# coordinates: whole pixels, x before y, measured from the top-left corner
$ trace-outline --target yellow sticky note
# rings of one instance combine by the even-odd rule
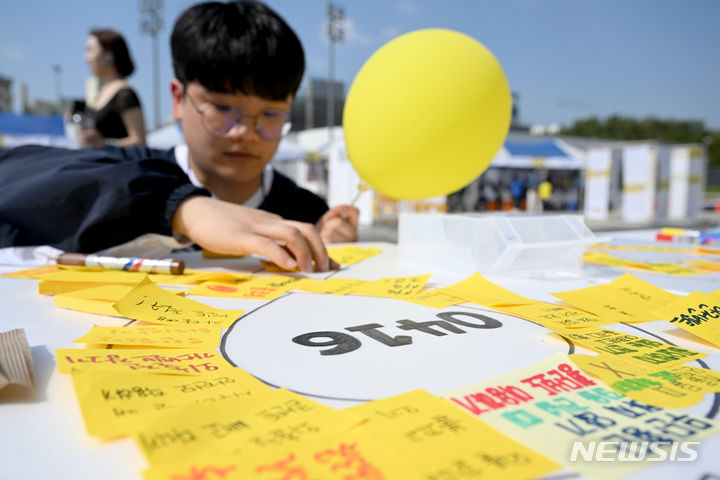
[[[706,274],[709,272],[701,269],[689,267],[679,264],[660,262],[644,263],[644,265],[651,270],[655,272],[679,276]]]
[[[170,409],[194,403],[211,406],[214,401],[230,398],[242,398],[272,391],[265,384],[246,372],[238,368],[233,368],[220,373],[213,373],[194,376],[158,375],[138,372],[96,371],[78,371],[72,373],[75,390],[87,430],[91,435],[103,437],[113,437],[124,436],[143,428]]]
[[[605,285],[614,291],[639,305],[643,305],[649,308],[660,306],[678,299],[679,296],[671,293],[646,281],[640,279],[628,273],[626,273]]]
[[[240,282],[253,278],[255,275],[247,273],[218,272],[214,271],[192,270],[186,269],[182,275],[165,275],[161,276],[157,275],[150,278],[155,283],[169,285],[197,285],[208,281],[234,284]]]
[[[575,331],[562,330],[554,330],[559,334],[571,340],[595,351],[602,352],[623,360],[651,366],[668,367],[684,363],[708,356],[703,353],[624,333],[608,329],[594,328],[589,328]]]
[[[63,294],[59,294],[54,296],[54,302],[56,306],[73,310],[102,315],[110,316],[123,317],[123,315],[116,311],[113,306],[113,302],[109,302],[84,298],[73,297]],[[75,292],[67,292],[71,294]]]
[[[95,269],[89,270],[90,269],[75,270],[63,269],[59,271],[50,273],[43,276],[43,280],[58,282],[70,282],[108,284],[122,284],[131,285],[137,283],[149,274],[142,272],[117,271],[113,270]]]
[[[362,430],[324,435],[300,444],[295,444],[288,448],[270,449],[243,454],[210,455],[204,458],[188,462],[183,459],[178,459],[170,464],[154,466],[144,472],[144,480],[191,479],[207,479],[216,478],[226,480],[268,479],[306,480],[362,480],[421,479],[420,473],[413,464],[400,456],[385,444],[382,440],[371,436]]]
[[[597,252],[587,251],[589,252],[584,252],[583,257],[584,262],[614,267],[636,268],[645,270],[649,270],[649,268],[643,264],[612,255],[602,252]]]
[[[49,273],[54,273],[60,271],[62,268],[58,265],[46,265],[46,266],[23,269],[5,273],[0,274],[0,277],[20,278],[25,279],[38,279]]]
[[[498,305],[518,305],[535,303],[535,301],[514,293],[489,281],[479,273],[476,273],[462,281],[452,285],[438,289],[438,291],[454,297],[461,298],[467,301],[481,305],[490,307]]]
[[[553,330],[558,330],[578,328],[601,325],[615,322],[615,320],[601,317],[570,307],[541,302],[535,302],[525,305],[514,305],[494,307],[494,309],[533,321]]]
[[[639,305],[623,297],[604,285],[598,285],[570,291],[551,293],[554,297],[558,298],[575,307],[587,311],[605,319],[614,320],[608,323],[629,322],[645,322],[659,319],[648,312],[648,307],[644,305]]]
[[[345,295],[352,292],[356,287],[369,282],[364,280],[332,277],[332,278],[327,279],[304,284],[299,287],[300,290],[315,293],[341,295]]]
[[[72,270],[64,268],[60,271],[43,275],[38,287],[40,294],[53,295],[88,288],[105,285],[135,285],[146,277],[153,283],[160,284],[192,284],[210,280],[235,281],[240,280],[239,275],[248,276],[250,274],[233,274],[221,272],[197,271],[190,271],[181,275],[161,274],[148,274],[141,272],[133,272],[92,269]]]
[[[520,439],[527,446],[588,478],[618,479],[654,463],[642,460],[627,462],[597,461],[595,455],[584,456],[576,451],[578,446],[587,448],[589,442],[601,442],[610,439],[614,442],[635,442],[660,437],[670,442],[699,441],[720,431],[720,426],[712,420],[683,411],[658,407],[648,407],[612,390],[600,380],[588,376],[564,354],[557,354],[540,362],[498,377],[444,392],[443,396],[512,438]],[[669,425],[693,425],[692,429],[674,429]],[[618,451],[608,451],[604,458],[617,458]]]
[[[263,266],[264,270],[268,272],[275,273],[299,272],[302,270],[298,267],[291,269],[287,269],[280,266],[272,262],[264,260],[260,260],[260,262]],[[314,264],[314,260],[312,263]]]
[[[156,373],[184,375],[195,375],[216,372],[223,372],[235,368],[213,349],[55,349],[58,372],[65,374],[70,373],[74,370],[104,370],[130,372],[134,371]]]
[[[186,292],[190,295],[209,296],[266,300],[270,300],[278,297],[283,294],[304,284],[315,281],[313,279],[276,275],[269,276],[257,276],[252,279],[237,285],[230,285],[211,282],[207,282],[195,287]]]
[[[132,345],[168,347],[181,348],[215,348],[219,346],[221,329],[217,327],[180,327],[160,326],[154,327],[144,326],[110,327],[99,326],[95,325],[87,334],[73,341],[74,343]]]
[[[225,328],[232,324],[243,312],[243,310],[226,310],[216,309],[195,301],[181,297],[163,289],[146,279],[136,286],[133,290],[114,305],[115,310],[130,318],[156,324],[197,327],[202,326],[212,326]]]
[[[639,364],[625,361],[606,354],[595,356],[576,354],[570,354],[570,359],[588,374],[600,379],[617,392],[621,393],[630,398],[655,406],[673,408],[687,408],[702,401],[704,394],[700,391],[690,391],[686,389],[676,387],[673,382],[677,380],[670,372],[658,373]]]
[[[695,250],[698,254],[711,255],[719,255],[720,253],[720,249],[704,246],[697,245],[695,246]]]
[[[710,294],[699,292],[694,292],[688,295],[670,303],[652,310],[655,315],[711,343],[716,346],[720,347],[720,295],[714,293]]]
[[[714,261],[691,261],[685,260],[684,262],[696,268],[709,271],[716,272],[720,271],[720,262]]]
[[[431,274],[420,275],[404,277],[385,277],[373,282],[364,283],[355,288],[351,293],[355,295],[376,296],[394,298],[403,298],[417,294],[424,287],[431,275]]]
[[[390,450],[397,452],[400,458],[413,459],[412,464],[421,474],[415,478],[441,478],[449,472],[458,472],[461,464],[465,470],[483,472],[484,478],[537,478],[558,469],[559,465],[470,415],[448,401],[421,390],[414,391],[352,407],[347,410],[368,420],[357,429],[364,430],[385,443]],[[506,459],[506,462],[496,462],[498,458]]]
[[[123,316],[113,308],[113,304],[126,295],[132,290],[133,286],[123,285],[103,285],[103,286],[71,291],[54,295],[54,304],[59,307],[90,313],[112,316]]]
[[[329,257],[342,266],[347,266],[352,265],[371,257],[379,254],[383,250],[379,247],[363,247],[351,245],[346,246],[336,247],[327,247],[327,250]]]
[[[669,372],[677,379],[674,383],[677,387],[696,388],[703,392],[720,392],[720,372],[705,368],[701,368],[684,365],[677,365],[665,369]]]
[[[110,303],[115,303],[132,291],[134,285],[111,284],[79,290],[62,294],[56,295],[56,299],[59,297],[64,297],[95,300]],[[172,293],[183,293],[178,291]]]
[[[466,300],[451,296],[438,289],[431,290],[424,290],[414,295],[405,297],[402,300],[413,303],[435,308],[443,308],[467,302]]]
[[[173,464],[180,458],[188,460],[205,458],[211,455],[224,454],[241,455],[261,451],[296,448],[304,443],[330,433],[346,431],[358,421],[355,416],[320,404],[298,394],[281,389],[250,397],[215,401],[211,408],[201,404],[183,406],[172,410],[133,435],[136,442],[147,459],[153,466]]]

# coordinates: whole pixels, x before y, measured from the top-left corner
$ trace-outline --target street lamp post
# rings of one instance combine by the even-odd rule
[[[55,89],[56,103],[59,109],[61,107],[62,99],[62,86],[61,82],[62,72],[62,67],[57,64],[53,64],[52,68],[55,74]]]
[[[327,28],[327,32],[329,43],[329,64],[327,90],[327,123],[328,127],[329,143],[332,143],[333,138],[334,114],[334,44],[342,41],[344,37],[344,9],[328,1],[327,8],[328,19]]]
[[[141,32],[148,35],[152,38],[153,48],[153,88],[154,120],[155,128],[160,127],[160,104],[159,81],[158,35],[163,27],[163,21],[160,17],[163,6],[163,0],[140,0],[139,7],[141,14],[145,17],[141,19]]]

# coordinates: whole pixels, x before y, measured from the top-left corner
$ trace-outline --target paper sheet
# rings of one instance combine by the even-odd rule
[[[720,432],[720,426],[712,420],[676,410],[657,408],[628,398],[610,389],[600,381],[588,377],[565,354],[557,354],[536,364],[496,378],[445,392],[444,396],[511,437],[522,439],[524,443],[556,461],[593,479],[616,479],[652,464],[647,457],[655,455],[646,448],[649,441],[697,441]],[[645,449],[640,451],[647,461],[617,462],[600,462],[594,452],[600,441],[603,449],[612,449],[617,453],[622,447],[621,442],[646,442]],[[661,448],[671,448],[671,443]],[[588,458],[583,455],[592,452]]]

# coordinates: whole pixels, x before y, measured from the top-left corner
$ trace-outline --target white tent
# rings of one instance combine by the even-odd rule
[[[506,141],[496,155],[491,164],[492,167],[513,168],[547,169],[583,170],[584,166],[583,159],[573,154],[558,142],[554,140],[547,140],[539,142],[522,142]]]

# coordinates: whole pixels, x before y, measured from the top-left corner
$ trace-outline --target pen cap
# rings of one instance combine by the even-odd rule
[[[170,265],[170,272],[173,274],[182,274],[184,271],[185,265],[183,261],[179,260],[173,260]]]

